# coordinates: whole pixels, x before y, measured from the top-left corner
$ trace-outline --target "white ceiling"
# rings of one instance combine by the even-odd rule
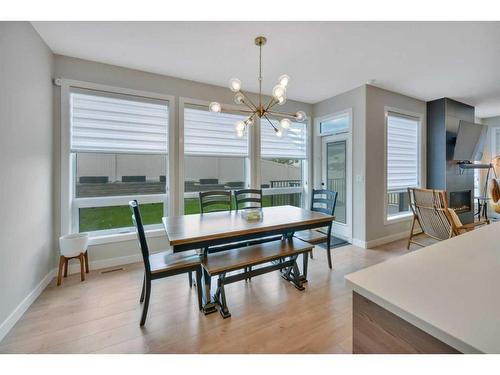
[[[314,103],[375,80],[375,85],[427,101],[443,97],[450,97],[476,106],[476,116],[481,117],[500,115],[500,22],[32,22],[35,28],[54,53],[223,86],[234,76],[242,80],[244,90],[257,91],[258,48],[252,43],[255,36],[264,34],[269,40],[263,51],[264,89],[268,94],[280,74],[286,73],[291,76],[288,98],[310,103]]]

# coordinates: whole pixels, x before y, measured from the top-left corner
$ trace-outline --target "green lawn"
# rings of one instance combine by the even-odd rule
[[[81,208],[79,213],[80,227],[80,232],[86,232],[127,227],[132,227],[131,212],[128,206],[112,206],[109,207]],[[140,204],[141,213],[144,225],[159,224],[163,216],[163,203],[155,203],[151,204]],[[199,203],[198,198],[190,198],[184,200],[185,208],[185,214],[195,214],[200,212]],[[273,204],[271,196],[263,196],[263,207],[268,207]],[[288,195],[283,195],[282,198],[277,205],[290,204]]]

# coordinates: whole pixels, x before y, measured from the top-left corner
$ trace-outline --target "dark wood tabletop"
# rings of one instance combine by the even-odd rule
[[[288,228],[292,229],[299,226],[310,225],[318,226],[327,225],[334,220],[333,216],[307,210],[292,206],[280,206],[276,207],[269,207],[263,208],[263,216],[261,220],[250,221],[243,218],[240,211],[230,211],[188,215],[168,217],[162,219],[170,245],[174,246],[205,241],[209,241],[215,239],[229,238],[241,235],[252,234],[256,234],[273,230],[287,229]]]

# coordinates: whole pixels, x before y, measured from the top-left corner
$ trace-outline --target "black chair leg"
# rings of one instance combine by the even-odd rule
[[[146,276],[144,275],[142,286],[142,289],[140,299],[140,303],[144,302],[145,286],[146,280]]]
[[[189,272],[188,273],[189,283],[189,287],[192,288],[193,284],[193,280],[192,273],[191,271]]]
[[[313,259],[313,250],[311,250],[310,253],[310,259]]]
[[[331,249],[331,228],[328,233],[327,240],[327,248],[328,264],[330,269],[332,269]]]
[[[201,311],[203,307],[202,298],[202,292],[203,294],[202,287],[202,280],[201,266],[200,268],[196,270],[196,285],[198,302],[199,310]]]
[[[151,280],[148,278],[146,278],[145,285],[145,296],[143,310],[141,319],[140,324],[140,326],[144,326],[146,319],[149,305],[151,290]]]

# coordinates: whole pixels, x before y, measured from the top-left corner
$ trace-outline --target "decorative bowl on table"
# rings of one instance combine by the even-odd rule
[[[250,209],[245,209],[240,211],[243,218],[248,221],[257,221],[262,220],[263,216],[263,212],[262,209],[258,208],[248,208]]]

